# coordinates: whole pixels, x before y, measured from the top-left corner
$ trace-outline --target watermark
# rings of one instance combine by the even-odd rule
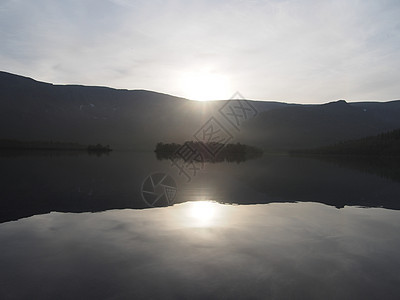
[[[233,140],[233,136],[215,117],[211,117],[193,136],[195,140],[199,142],[213,157],[216,157],[218,153],[222,150],[229,141]]]
[[[177,186],[174,179],[169,175],[165,173],[161,172],[156,172],[149,175],[143,182],[141,188],[141,195],[144,202],[150,207],[161,207],[173,205],[176,196],[177,190]]]
[[[226,145],[234,139],[234,134],[231,132],[239,132],[244,121],[257,116],[258,112],[256,108],[237,91],[234,95],[219,108],[217,116],[212,115],[193,135],[194,142],[186,142],[175,151],[170,158],[171,166],[178,169],[178,176],[185,176],[187,184],[191,181],[193,177],[197,175],[199,171],[203,170],[205,165],[205,159],[204,154],[216,159],[218,154]],[[171,176],[165,173],[153,173],[146,178],[142,185],[142,198],[150,207],[172,205],[174,201],[177,191],[177,187]],[[172,179],[173,183],[164,184],[166,179]]]
[[[171,166],[177,167],[179,171],[178,175],[182,175],[186,177],[188,183],[191,181],[191,175],[196,177],[197,172],[204,169],[204,157],[202,153],[195,147],[193,143],[186,142],[176,150],[170,159]]]
[[[227,102],[219,109],[219,113],[238,131],[240,131],[240,127],[242,124],[242,122],[254,117],[257,116],[258,112],[255,107],[238,92],[236,92],[231,98],[228,102]]]

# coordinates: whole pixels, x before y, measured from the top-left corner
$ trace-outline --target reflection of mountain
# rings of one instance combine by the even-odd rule
[[[312,149],[305,149],[296,151],[292,151],[293,153],[304,154],[330,155],[351,156],[358,155],[374,157],[399,156],[400,154],[400,129],[384,133],[374,136],[370,136],[359,139],[345,141],[332,145],[320,147]]]
[[[88,144],[102,143],[111,145],[116,148],[152,149],[153,145],[162,140],[181,143],[191,138],[212,115],[222,122],[235,139],[250,145],[255,145],[270,149],[285,150],[295,148],[309,148],[380,133],[400,127],[400,100],[384,103],[347,103],[342,101],[321,105],[290,105],[285,103],[256,101],[252,102],[258,111],[258,117],[243,124],[239,131],[231,128],[229,124],[221,119],[218,110],[225,102],[216,101],[208,103],[191,101],[163,94],[140,90],[133,91],[112,89],[104,87],[64,86],[38,82],[31,79],[0,71],[0,138],[27,140],[55,140]]]
[[[234,162],[239,163],[251,159],[255,159],[261,157],[263,153],[262,149],[239,143],[234,144],[210,143],[204,143],[188,141],[181,145],[174,143],[157,143],[155,151],[158,160],[168,159],[169,160],[180,159],[187,163],[196,162],[196,161],[200,163],[205,162],[217,163],[218,162]],[[221,149],[214,156],[207,149],[216,149]]]
[[[291,202],[295,201],[306,202],[318,202],[337,207],[349,206],[380,207],[392,209],[400,209],[400,191],[399,160],[376,161],[357,159],[335,159],[329,160],[306,157],[294,157],[278,155],[264,155],[263,162],[260,166],[253,165],[250,172],[239,176],[240,180],[244,182],[263,195],[262,199],[267,202]],[[247,165],[253,164],[250,161]],[[231,193],[236,194],[237,190]],[[259,199],[253,202],[258,203]]]
[[[378,176],[396,181],[400,183],[400,156],[383,156],[379,157],[357,156],[327,156],[314,156],[313,158],[332,163],[336,165],[350,168],[358,170],[362,172],[378,175]]]
[[[359,139],[344,141],[331,145],[309,149],[303,149],[291,151],[294,156],[307,156],[336,164],[340,166],[344,166],[356,169],[365,172],[374,174],[400,182],[400,129],[384,133],[374,136],[370,136]]]
[[[122,151],[114,151],[108,156],[96,157],[74,151],[66,155],[58,151],[51,156],[52,151],[29,153],[25,152],[18,156],[0,156],[0,164],[4,175],[0,183],[0,222],[18,219],[36,214],[48,213],[52,211],[67,212],[82,212],[129,208],[148,208],[141,196],[140,191],[145,178],[154,171],[169,173],[177,183],[177,191],[176,202],[183,202],[209,199],[227,203],[246,204],[301,201],[308,202],[318,202],[338,207],[349,205],[400,209],[400,183],[374,174],[385,175],[380,166],[351,161],[346,164],[338,162],[329,162],[303,157],[293,157],[282,155],[264,155],[261,159],[250,160],[240,164],[223,163],[215,164],[206,164],[205,168],[188,183],[168,161],[157,161],[153,153]],[[398,173],[398,164],[392,166],[392,171]]]

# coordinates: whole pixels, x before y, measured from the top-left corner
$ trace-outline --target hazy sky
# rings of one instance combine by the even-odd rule
[[[400,1],[368,0],[301,1],[291,0],[256,1],[214,0],[203,1],[177,0],[171,1],[147,0],[0,0],[0,70],[19,74],[54,83],[76,83],[90,85],[104,85],[120,88],[152,90],[190,98],[229,98],[236,90],[249,99],[273,100],[309,103],[345,99],[349,101],[364,100],[383,100],[400,99]]]

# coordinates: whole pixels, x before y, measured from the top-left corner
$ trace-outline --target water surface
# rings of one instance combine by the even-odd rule
[[[0,299],[248,299],[398,299],[400,292],[399,258],[400,242],[400,184],[391,168],[356,162],[352,163],[282,155],[266,155],[260,159],[237,163],[209,163],[188,182],[168,160],[156,160],[154,153],[134,152],[115,152],[108,156],[92,156],[76,153],[37,153],[0,156],[2,179],[0,183]],[[174,205],[169,207],[149,208],[140,196],[143,180],[152,172],[164,172],[176,180],[177,192]]]
[[[113,210],[97,213],[50,213],[0,225],[1,263],[0,281],[3,299],[235,299],[397,299],[400,292],[400,258],[398,254],[400,247],[400,219],[397,211],[374,208],[367,209],[348,207],[339,210],[333,207],[314,203],[291,203],[236,206],[213,203],[203,205],[199,210],[198,203],[188,202],[171,207],[142,210]]]

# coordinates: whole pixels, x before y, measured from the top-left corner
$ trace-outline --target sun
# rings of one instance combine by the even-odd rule
[[[200,72],[187,72],[182,75],[180,81],[181,88],[183,96],[191,100],[205,101],[210,100],[219,100],[228,99],[230,94],[229,80],[227,76],[213,72],[205,71]]]

